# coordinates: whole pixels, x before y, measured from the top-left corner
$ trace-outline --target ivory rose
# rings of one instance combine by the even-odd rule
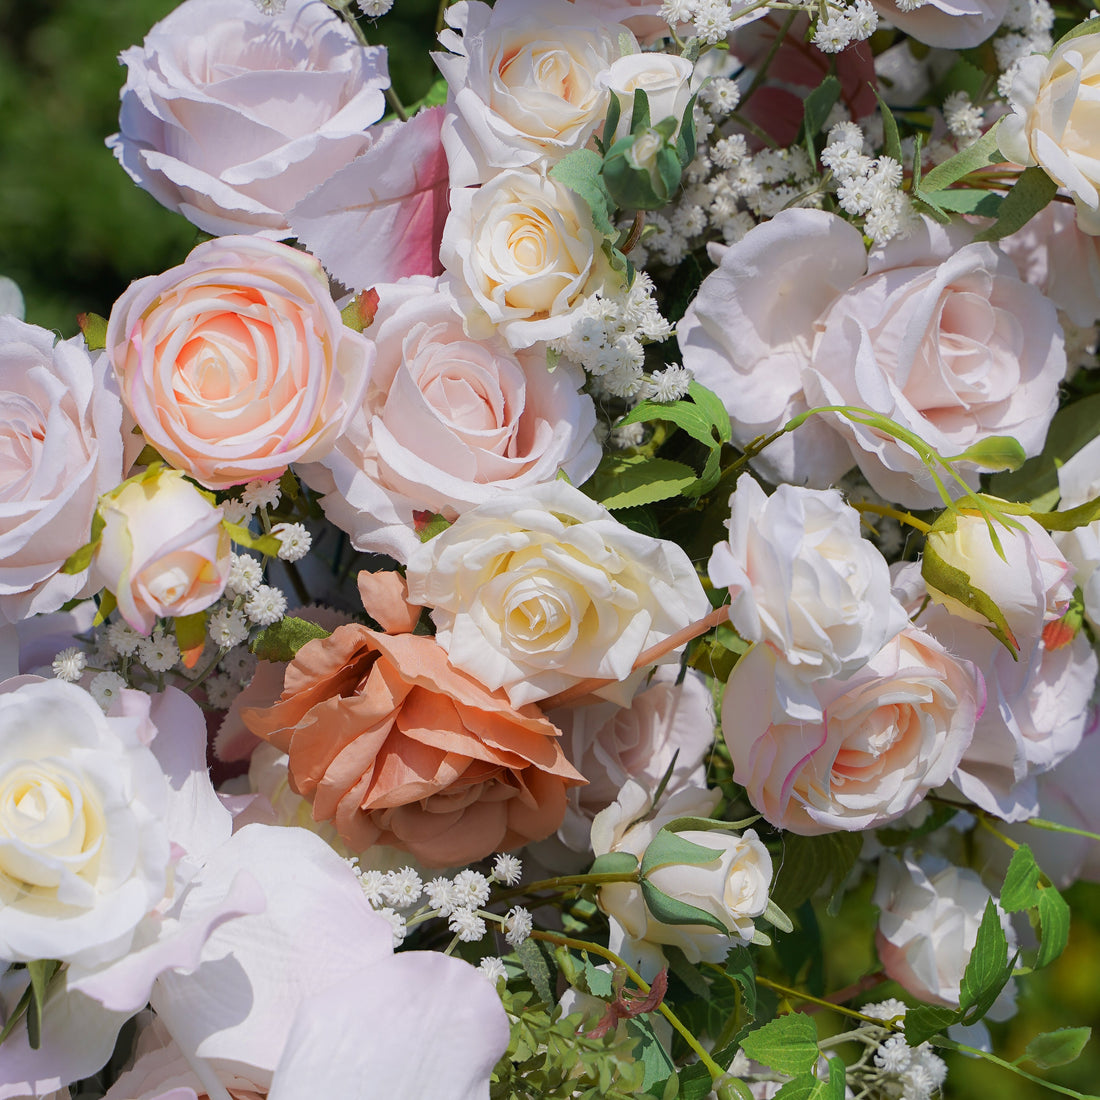
[[[502,687],[515,707],[542,699],[592,676],[614,681],[598,693],[626,705],[644,670],[632,671],[640,654],[708,613],[710,606],[691,561],[678,545],[632,531],[614,519],[607,510],[562,480],[504,494],[463,514],[449,529],[413,550],[406,569],[411,600],[432,607],[437,639],[453,665],[495,690]]]
[[[958,1008],[962,978],[977,937],[979,926],[991,895],[973,870],[954,866],[937,856],[927,855],[919,860],[907,852],[901,861],[887,852],[881,859],[873,902],[881,909],[876,939],[879,957],[888,976],[925,1002]],[[992,1020],[1005,1020],[1014,1013],[1014,983],[1007,984],[988,1014]],[[1016,943],[1016,935],[1008,918],[998,905],[997,909],[1011,955]]]
[[[636,90],[642,90],[647,94],[651,122],[655,124],[669,117],[675,117],[679,126],[692,93],[691,82],[694,66],[686,58],[657,51],[625,55],[613,62],[602,79],[610,91],[618,98],[620,105],[620,121],[614,135],[616,140],[629,134],[631,118]]]
[[[100,500],[100,512],[105,524],[92,559],[91,575],[95,583],[114,593],[123,619],[142,634],[150,634],[158,618],[180,617],[196,613],[212,605],[224,591],[231,564],[231,540],[222,523],[223,511],[215,506],[178,471],[162,468],[131,479]]]
[[[142,46],[125,50],[119,59],[129,69],[122,97],[120,132],[107,141],[127,173],[158,200],[210,234],[257,233],[276,240],[294,235],[286,217],[297,201],[368,147],[368,127],[383,116],[389,79],[384,48],[363,48],[340,17],[319,0],[291,0],[276,14],[261,12],[251,0],[186,0],[149,32]]]
[[[777,690],[783,691],[784,710],[793,716],[815,718],[818,712],[809,682],[831,677],[845,679],[860,668],[906,625],[905,610],[892,594],[889,567],[879,551],[861,536],[859,514],[834,490],[812,490],[782,484],[769,498],[751,475],[742,474],[730,499],[729,541],[715,546],[707,569],[713,584],[730,588],[730,621],[746,641],[767,643],[784,658],[777,666]]]
[[[0,622],[15,622],[35,614],[55,611],[85,588],[87,572],[70,575],[59,572],[66,559],[88,541],[98,496],[117,485],[124,475],[123,408],[105,355],[90,357],[81,338],[58,342],[52,333],[9,316],[0,316]]]
[[[0,684],[0,963],[48,959],[91,966],[126,953],[137,925],[161,900],[168,886],[169,838],[165,820],[167,784],[158,762],[141,737],[145,729],[139,717],[106,716],[86,690],[60,681],[20,678]]]
[[[598,78],[621,53],[620,34],[633,44],[633,38],[623,26],[598,20],[564,0],[541,0],[534,6],[527,0],[500,0],[491,7],[476,0],[467,0],[447,8],[446,17],[450,29],[442,32],[439,39],[448,52],[432,54],[449,87],[448,112],[442,135],[455,188],[486,182],[500,170],[520,168],[555,160],[584,145],[604,120],[609,94]]]
[[[414,528],[416,511],[439,513],[452,520],[472,506],[492,499],[505,488],[519,488],[554,479],[562,469],[575,484],[585,481],[598,463],[601,449],[594,436],[595,412],[592,399],[578,392],[584,381],[582,371],[563,360],[552,373],[547,369],[545,348],[540,345],[514,353],[499,336],[476,341],[466,336],[455,299],[437,279],[415,278],[380,287],[375,319],[366,331],[378,353],[362,405],[326,460],[299,469],[306,483],[326,494],[320,501],[330,521],[351,534],[355,548],[385,552],[403,562],[419,543]]]
[[[393,633],[380,633],[355,623],[338,627],[330,637],[306,643],[287,667],[282,695],[271,707],[246,709],[241,717],[252,732],[287,753],[292,789],[312,801],[315,821],[333,820],[342,840],[355,852],[382,843],[406,850],[427,866],[458,866],[550,835],[562,821],[567,788],[583,780],[562,755],[557,729],[534,707],[514,708],[504,697],[453,666],[435,638],[411,633],[413,621],[393,612],[397,573],[360,574],[360,590],[369,612]]]
[[[602,250],[603,238],[594,227],[590,208],[578,194],[557,181],[533,171],[508,171],[495,176],[481,188],[461,188],[451,192],[451,211],[445,224],[440,256],[454,294],[467,318],[467,327],[473,335],[484,336],[496,325],[512,348],[526,348],[541,340],[551,341],[569,333],[576,308],[610,279],[610,270]]]
[[[360,402],[373,357],[371,344],[342,323],[321,265],[306,253],[263,239],[233,235],[198,245],[180,267],[132,283],[111,310],[106,341],[127,405],[146,438],[166,460],[211,488],[225,488],[256,479],[276,479],[294,462],[316,461],[329,452]]]
[[[756,645],[736,664],[726,685],[722,707],[722,732],[732,758],[735,781],[743,785],[753,806],[773,825],[804,835],[877,827],[911,810],[928,791],[948,781],[970,743],[985,696],[980,676],[970,663],[955,658],[930,636],[912,627],[903,630],[846,681],[829,680],[813,682],[821,717],[813,722],[785,715],[778,704],[776,685],[780,660],[768,646]]]
[[[1038,165],[1060,186],[1068,190],[1076,206],[1078,227],[1087,234],[1100,235],[1100,141],[1097,137],[1097,102],[1100,97],[1100,30],[1063,40],[1048,57],[1039,53],[1020,60],[1008,95],[1013,112],[1004,118],[996,136],[1004,157],[1020,165]]]

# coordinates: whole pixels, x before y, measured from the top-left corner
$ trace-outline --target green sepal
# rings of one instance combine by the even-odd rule
[[[612,142],[621,117],[621,103],[617,95],[613,93],[609,96],[607,113],[600,143],[604,148],[600,152],[605,152]]]
[[[60,572],[71,575],[82,573],[89,568],[93,557],[100,542],[105,525],[105,520],[98,508],[92,517],[90,541],[67,558],[61,567]]]
[[[692,816],[682,816],[671,820],[665,823],[662,828],[673,833],[679,833],[686,830],[705,831],[717,831],[736,832],[753,824],[761,819],[762,815],[755,814],[748,817],[734,821],[730,821]]]
[[[250,643],[249,649],[258,659],[273,662],[283,662],[291,660],[302,647],[310,641],[330,637],[330,632],[316,624],[296,617],[288,616],[262,630]]]
[[[648,96],[644,89],[639,87],[635,91],[632,109],[630,128],[630,135],[635,135],[641,130],[649,128],[651,124],[650,108]]]
[[[1057,184],[1041,167],[1033,166],[1024,169],[999,207],[996,222],[979,232],[973,239],[978,242],[996,241],[1015,233],[1053,200],[1057,192]]]
[[[41,1041],[42,1012],[49,985],[61,966],[59,960],[34,960],[26,964],[30,979],[31,998],[27,1013],[28,1044],[33,1049],[39,1049]]]
[[[104,623],[117,606],[117,600],[114,594],[107,590],[103,590],[100,595],[96,614],[93,620],[93,626],[98,626]]]
[[[689,904],[670,897],[644,878],[640,885],[646,907],[652,917],[662,923],[670,925],[700,925],[708,927],[726,935],[730,935],[730,930],[721,920],[709,913]]]
[[[666,826],[659,830],[647,847],[642,859],[640,871],[644,878],[658,868],[671,865],[687,865],[698,866],[705,865],[721,858],[722,851],[705,847],[683,838]]]
[[[589,869],[588,874],[630,874],[637,870],[639,862],[636,856],[627,852],[608,852],[596,858]]]
[[[685,169],[695,158],[697,151],[697,143],[695,131],[694,109],[698,96],[697,92],[690,97],[682,116],[676,140],[676,149],[682,170]]]

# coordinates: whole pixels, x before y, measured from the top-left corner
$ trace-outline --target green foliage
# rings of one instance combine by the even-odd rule
[[[520,946],[515,953],[536,992],[544,1004],[553,1004],[555,1000],[551,986],[551,972],[538,942],[533,939],[527,939]]]
[[[975,1023],[986,1014],[1012,975],[1013,960],[1009,960],[1007,939],[995,903],[991,898],[987,902],[972,951],[961,982],[960,993],[960,1019],[967,1024]]]
[[[790,913],[819,890],[827,886],[835,893],[853,867],[862,847],[862,837],[857,833],[838,832],[817,836],[807,837],[789,833],[784,834],[784,849],[781,863],[771,895],[773,901],[782,909]]]
[[[695,472],[686,464],[667,459],[640,454],[610,452],[605,454],[591,479],[582,487],[586,493],[611,510],[630,508],[675,497],[696,481]]]
[[[1039,1067],[1045,1069],[1070,1063],[1077,1060],[1091,1036],[1091,1028],[1087,1027],[1060,1028],[1054,1031],[1040,1034],[1030,1041],[1020,1061],[1031,1061]]]
[[[812,1018],[802,1013],[791,1013],[778,1017],[743,1037],[741,1046],[746,1055],[777,1072],[794,1077],[809,1073],[817,1062],[819,1052],[816,1025]]]
[[[998,208],[997,219],[994,224],[984,229],[975,236],[975,241],[994,241],[1017,232],[1036,214],[1052,201],[1057,191],[1057,184],[1041,167],[1028,167],[1021,174]]]
[[[593,223],[598,232],[609,238],[617,234],[611,219],[614,207],[611,197],[601,175],[604,159],[593,150],[581,149],[570,153],[555,164],[550,170],[549,175],[584,199],[592,211]]]
[[[0,1032],[0,1043],[4,1042],[20,1023],[25,1020],[29,1047],[36,1050],[40,1048],[43,1008],[51,983],[60,971],[61,963],[56,960],[34,960],[24,964],[30,981]]]
[[[329,637],[331,633],[314,623],[292,616],[288,616],[261,631],[250,643],[250,650],[258,659],[275,662],[288,661],[292,659],[303,645],[312,640]]]

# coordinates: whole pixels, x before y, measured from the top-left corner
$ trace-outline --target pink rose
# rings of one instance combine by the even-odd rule
[[[603,24],[620,23],[627,27],[641,42],[648,44],[670,35],[669,23],[659,15],[662,4],[657,0],[570,0],[578,9],[587,13],[593,20]]]
[[[722,707],[722,731],[734,765],[734,780],[745,786],[750,801],[771,824],[803,835],[874,828],[909,812],[928,792],[948,781],[970,742],[984,698],[980,677],[970,663],[953,658],[932,636],[909,627],[892,639],[860,670],[844,681],[828,680],[813,683],[822,716],[817,722],[790,719],[776,707],[777,657],[768,646],[756,645],[737,663],[727,682]]]
[[[107,142],[129,175],[166,207],[175,210],[212,235],[251,231],[276,240],[293,235],[286,216],[297,201],[368,147],[367,128],[383,116],[389,79],[384,48],[363,48],[340,17],[318,0],[291,0],[279,14],[263,14],[251,0],[187,0],[151,30],[142,47],[125,50],[119,59],[129,68],[120,115],[120,131]]]
[[[290,463],[316,461],[326,456],[360,402],[374,353],[369,341],[345,326],[329,294],[327,277],[315,258],[287,246],[259,238],[236,236],[211,240],[197,246],[181,266],[132,283],[115,304],[108,323],[107,346],[122,388],[123,398],[147,440],[168,461],[211,488],[227,488],[253,479],[277,479]]]
[[[991,36],[1002,23],[1008,6],[1007,0],[931,0],[914,6],[908,2],[904,8],[892,0],[872,0],[873,5],[886,20],[916,40],[931,46],[952,49],[964,49],[979,45]]]
[[[416,278],[380,288],[378,310],[367,334],[374,342],[377,358],[363,403],[335,448],[324,461],[301,470],[307,483],[326,494],[321,503],[331,521],[351,534],[356,549],[383,551],[403,562],[419,541],[414,530],[416,511],[440,512],[452,520],[471,507],[494,499],[504,488],[524,488],[554,479],[561,469],[578,485],[593,472],[601,454],[593,433],[596,412],[589,396],[578,392],[584,381],[581,371],[563,360],[552,373],[547,369],[544,345],[514,352],[498,336],[475,342],[464,333],[462,317],[450,292],[436,280]]]
[[[106,356],[90,357],[81,338],[58,342],[52,333],[9,316],[0,317],[0,622],[15,622],[34,614],[55,611],[84,588],[88,574],[69,575],[58,572],[66,559],[88,541],[98,496],[119,483],[124,474],[123,409]]]
[[[106,522],[92,561],[92,579],[115,594],[120,612],[130,626],[144,634],[151,633],[157,618],[180,617],[196,613],[212,605],[224,591],[230,568],[230,538],[222,523],[222,513],[178,471],[162,468],[154,473],[136,476],[102,499],[99,510]]]

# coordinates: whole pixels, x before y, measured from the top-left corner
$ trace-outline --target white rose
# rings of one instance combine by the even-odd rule
[[[554,479],[562,468],[574,483],[581,483],[595,470],[601,451],[594,435],[595,411],[591,398],[579,392],[584,374],[564,360],[550,373],[542,344],[515,353],[498,336],[476,341],[466,335],[453,296],[435,279],[419,277],[380,287],[377,313],[365,334],[373,341],[377,356],[362,405],[332,452],[320,463],[299,467],[299,473],[312,487],[327,494],[320,501],[330,521],[351,534],[356,549],[381,551],[403,561],[419,542],[414,530],[416,511],[440,513],[452,520],[474,505],[493,499],[504,488],[520,488]]]
[[[571,329],[575,309],[607,280],[610,271],[601,248],[603,239],[593,225],[590,209],[579,195],[550,177],[523,170],[500,173],[482,187],[452,190],[451,210],[444,228],[440,257],[472,335],[483,336],[495,325],[513,348],[527,348],[537,341],[561,338]]]
[[[503,687],[514,706],[542,699],[591,677],[615,680],[599,693],[626,705],[644,671],[632,672],[640,654],[705,615],[711,609],[691,561],[677,545],[634,532],[577,489],[559,480],[521,492],[506,493],[465,513],[449,529],[412,551],[407,572],[410,602],[431,606],[438,639],[454,666],[472,675],[491,690]]]
[[[874,8],[889,22],[919,42],[932,46],[950,49],[962,49],[976,46],[988,39],[1003,21],[1007,7],[1007,0],[927,0],[918,4],[906,3],[903,8],[894,0],[872,0]]]
[[[106,355],[89,356],[82,338],[57,342],[53,332],[0,315],[0,621],[15,622],[33,614],[55,611],[85,588],[88,574],[71,575],[59,573],[66,559],[88,541],[98,496],[117,485],[124,473],[123,407]]]
[[[750,474],[742,474],[730,500],[729,541],[715,546],[707,570],[715,586],[728,586],[732,597],[730,621],[745,640],[767,643],[783,655],[782,669],[791,674],[783,709],[793,716],[816,717],[815,700],[806,685],[821,678],[846,678],[860,668],[908,623],[905,610],[891,594],[889,567],[879,551],[861,536],[859,514],[834,490],[813,490],[782,484],[769,498]]]
[[[432,55],[449,86],[448,111],[441,138],[448,155],[453,187],[485,182],[502,169],[520,168],[555,160],[584,145],[604,120],[609,94],[599,78],[621,53],[620,34],[633,45],[633,38],[622,25],[600,23],[565,0],[542,0],[534,6],[527,0],[501,0],[492,7],[474,0],[449,6],[445,18],[452,29],[441,32],[440,42],[451,52]]]
[[[629,134],[635,91],[642,90],[648,96],[651,122],[655,124],[668,117],[675,117],[679,125],[692,93],[690,83],[694,66],[683,57],[659,52],[644,52],[621,57],[612,64],[602,79],[610,91],[619,99],[621,114],[614,138],[618,139]]]
[[[107,141],[128,174],[167,208],[178,211],[203,230],[216,235],[254,232],[276,240],[293,235],[286,216],[299,200],[368,147],[367,128],[383,116],[389,79],[384,48],[363,48],[341,18],[320,0],[289,0],[282,12],[266,15],[250,0],[187,0],[151,30],[143,45],[122,52],[129,74],[121,97],[120,132]]]
[[[88,966],[125,954],[138,923],[163,899],[168,883],[169,839],[164,817],[169,790],[158,761],[140,737],[148,731],[141,717],[105,716],[93,698],[81,688],[55,680],[32,681],[22,678],[0,685],[0,961],[17,962],[48,958]]]
[[[880,859],[878,879],[873,901],[881,910],[876,938],[878,953],[887,975],[924,1002],[958,1007],[961,983],[990,894],[974,871],[951,865],[938,856],[925,856],[919,861],[907,854],[902,862],[888,853]],[[1015,990],[1011,981],[999,996],[988,1018],[1001,1021],[1013,1015]],[[998,904],[998,914],[1008,942],[1008,955],[1016,945],[1015,931]]]
[[[1100,235],[1100,147],[1095,120],[1095,102],[1100,90],[1100,31],[1074,37],[1058,46],[1049,57],[1037,54],[1021,59],[1008,97],[1014,113],[1005,117],[998,132],[998,144],[1005,157],[1021,165],[1039,165],[1060,186],[1068,190],[1076,205],[1078,225],[1085,233]]]

